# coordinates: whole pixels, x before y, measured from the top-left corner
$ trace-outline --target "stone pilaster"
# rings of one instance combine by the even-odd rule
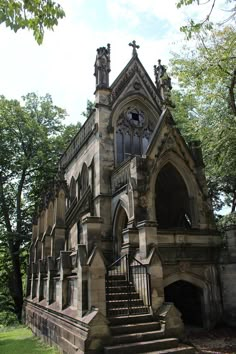
[[[78,245],[77,256],[77,304],[78,314],[81,318],[88,309],[88,274],[87,255],[86,246],[84,245]]]
[[[53,295],[53,278],[56,274],[55,263],[53,259],[53,257],[49,256],[47,259],[47,298],[46,296],[47,305],[48,305],[52,303]]]
[[[103,256],[101,252],[98,248],[95,248],[90,257],[88,261],[89,268],[88,287],[88,295],[89,295],[88,299],[89,309],[94,308],[98,308],[101,313],[106,317],[106,303],[105,282],[106,268]]]
[[[60,283],[59,290],[60,290],[59,295],[59,306],[61,310],[63,310],[67,304],[67,281],[66,277],[71,273],[71,264],[70,253],[72,252],[65,251],[61,251],[60,254],[60,276],[59,285]]]

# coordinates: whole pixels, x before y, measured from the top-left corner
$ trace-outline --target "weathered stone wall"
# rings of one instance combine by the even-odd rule
[[[226,239],[226,249],[222,250],[222,254],[221,263],[219,266],[220,277],[221,283],[221,289],[223,304],[223,319],[225,323],[232,326],[236,326],[236,225],[232,225],[227,227],[225,231]]]
[[[29,301],[25,302],[24,317],[25,315],[25,323],[30,327],[34,334],[41,338],[50,345],[57,346],[61,353],[72,354],[95,354],[99,352],[103,349],[105,343],[109,342],[110,334],[107,321],[103,315],[101,315],[97,309],[95,309],[82,318],[75,318],[71,317],[71,313],[62,312],[57,310],[49,309]]]

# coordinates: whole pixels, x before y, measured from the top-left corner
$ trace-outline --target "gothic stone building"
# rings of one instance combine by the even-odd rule
[[[176,126],[169,108],[172,104],[170,97],[171,81],[161,61],[154,67],[155,85],[138,58],[136,42],[132,41],[133,53],[131,59],[110,87],[109,83],[110,61],[110,46],[98,48],[95,64],[96,89],[95,94],[96,106],[60,159],[58,177],[53,190],[46,195],[44,205],[33,225],[25,315],[26,322],[36,334],[60,348],[63,353],[118,353],[144,353],[172,348],[172,352],[193,352],[192,348],[180,346],[176,337],[183,335],[183,323],[210,328],[225,317],[235,323],[235,306],[233,302],[236,292],[231,280],[235,272],[236,244],[234,231],[228,231],[234,253],[225,253],[220,259],[221,239],[215,227],[211,204],[208,197],[200,145],[196,141],[187,145]]]

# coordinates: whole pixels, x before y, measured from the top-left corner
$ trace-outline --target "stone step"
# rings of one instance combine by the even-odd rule
[[[187,345],[182,345],[180,343],[178,347],[161,350],[157,350],[149,352],[145,352],[145,354],[175,354],[173,353],[182,354],[196,354],[196,350],[192,347]],[[135,353],[138,354],[138,352]]]
[[[127,275],[125,274],[119,274],[109,273],[108,278],[108,280],[127,280]]]
[[[144,314],[148,314],[149,312],[149,307],[145,306],[133,306],[130,308],[126,307],[114,308],[108,309],[108,316],[110,317],[114,317],[122,315],[124,316],[133,315]]]
[[[125,286],[127,287],[128,285],[133,286],[133,283],[131,282],[126,281],[128,280],[116,279],[118,280],[113,279],[112,281],[112,279],[108,279],[106,282],[106,284],[108,287],[113,286]]]
[[[117,292],[122,293],[120,292],[128,293],[129,291],[134,292],[136,292],[135,287],[133,285],[129,285],[129,287],[127,284],[120,286],[110,286],[110,285],[106,287],[109,289],[109,293],[112,292],[110,293],[115,293]]]
[[[178,346],[178,339],[174,338],[170,338],[166,339],[159,339],[147,341],[139,341],[135,343],[130,343],[115,345],[109,346],[104,348],[104,353],[107,354],[115,354],[120,353],[124,354],[133,353],[147,353],[151,351],[169,349],[173,348]]]
[[[128,293],[124,292],[119,292],[115,293],[111,293],[107,294],[107,300],[125,300],[130,298],[131,299],[137,299],[139,298],[139,294],[136,292],[132,292]]]
[[[135,299],[136,298],[132,299],[126,299],[120,300],[122,299],[114,300],[109,300],[109,307],[110,309],[123,308],[127,308],[128,306],[132,308],[135,307],[144,306],[143,300],[138,298],[139,299]]]
[[[156,339],[160,339],[164,337],[164,333],[165,333],[164,329],[159,329],[161,330],[149,331],[141,332],[137,333],[133,333],[118,335],[113,336],[112,340],[112,344],[119,344],[132,343],[142,341],[147,341]]]
[[[126,316],[122,316],[110,317],[109,320],[111,324],[111,326],[115,326],[120,325],[120,326],[125,325],[135,324],[142,323],[142,324],[151,322],[153,321],[153,317],[149,312],[144,314],[129,315],[128,317]]]
[[[160,330],[161,328],[160,322],[157,322],[153,321],[151,322],[133,323],[118,325],[114,326],[110,326],[110,328],[112,335],[125,334],[134,333],[138,333],[146,331],[149,331]]]

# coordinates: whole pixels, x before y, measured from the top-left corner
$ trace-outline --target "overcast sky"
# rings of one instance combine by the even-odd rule
[[[51,94],[55,104],[67,110],[68,114],[66,121],[70,123],[83,122],[82,112],[86,107],[87,98],[93,100],[93,94],[95,89],[94,64],[97,48],[111,43],[111,63],[110,84],[131,58],[132,48],[127,44],[134,39],[140,46],[138,56],[153,80],[153,66],[160,57],[163,64],[167,64],[171,56],[170,51],[179,51],[184,42],[178,28],[186,23],[187,18],[194,18],[208,12],[206,8],[190,7],[177,10],[175,4],[177,0],[62,0],[58,2],[63,6],[67,16],[61,21],[54,31],[46,32],[43,44],[38,47],[31,32],[26,30],[15,33],[1,25],[0,30],[0,47],[1,51],[0,80],[1,94],[10,99],[17,99],[30,92],[35,92],[40,95]],[[221,16],[220,11],[216,11],[214,16]]]

